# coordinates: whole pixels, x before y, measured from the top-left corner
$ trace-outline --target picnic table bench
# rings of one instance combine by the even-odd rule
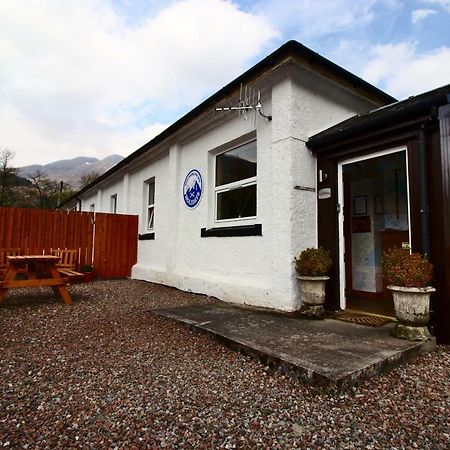
[[[78,250],[74,249],[52,249],[52,255],[60,257],[60,260],[56,264],[57,269],[63,276],[68,281],[78,281],[82,279],[84,275],[80,272],[76,271],[75,269],[77,262],[78,254]]]
[[[61,276],[55,264],[60,260],[60,256],[48,255],[27,255],[25,256],[7,256],[8,264],[6,271],[0,284],[0,302],[5,298],[9,289],[31,287],[50,286],[65,304],[73,304],[72,300],[67,290],[65,281]],[[24,273],[24,279],[16,279],[17,274]]]
[[[8,264],[7,256],[16,256],[21,255],[21,249],[17,249],[15,248],[13,249],[0,249],[0,278],[3,276],[6,271]]]

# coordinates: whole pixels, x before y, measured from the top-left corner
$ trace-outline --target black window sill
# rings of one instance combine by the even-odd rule
[[[262,236],[262,224],[256,224],[254,225],[231,226],[229,227],[218,227],[209,229],[203,228],[201,230],[201,237],[225,237],[248,236]]]
[[[138,239],[139,240],[154,240],[155,238],[155,234],[154,232],[150,232],[152,233],[139,234]]]

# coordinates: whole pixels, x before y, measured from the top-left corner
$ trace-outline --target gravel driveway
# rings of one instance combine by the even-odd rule
[[[97,282],[69,287],[75,304],[67,307],[57,303],[51,290],[12,291],[0,307],[0,448],[49,449],[62,448],[258,448],[389,448],[450,449],[450,347],[443,347],[383,376],[372,378],[348,393],[319,393],[297,381],[269,371],[259,363],[225,348],[208,337],[194,334],[185,328],[155,315],[154,308],[216,301],[210,298],[140,281],[118,280]]]

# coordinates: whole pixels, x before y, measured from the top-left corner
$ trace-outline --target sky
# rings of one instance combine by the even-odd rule
[[[294,39],[399,99],[403,99],[450,83],[450,0],[166,0],[1,0],[0,5],[0,148],[14,152],[13,166],[18,167],[83,156],[102,158],[112,154],[128,155],[150,140],[198,104],[289,40]]]

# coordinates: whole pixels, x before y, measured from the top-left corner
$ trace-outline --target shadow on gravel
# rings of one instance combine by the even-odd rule
[[[54,294],[51,288],[46,288],[44,287],[31,290],[30,289],[24,290],[17,290],[13,292],[8,292],[7,296],[0,304],[0,309],[14,309],[26,307],[37,307],[45,305],[58,304],[62,306],[69,306],[71,305],[64,305],[56,294]],[[69,286],[69,293],[74,303],[71,306],[75,306],[78,304],[86,302],[93,302],[91,297],[78,293],[73,293]]]

